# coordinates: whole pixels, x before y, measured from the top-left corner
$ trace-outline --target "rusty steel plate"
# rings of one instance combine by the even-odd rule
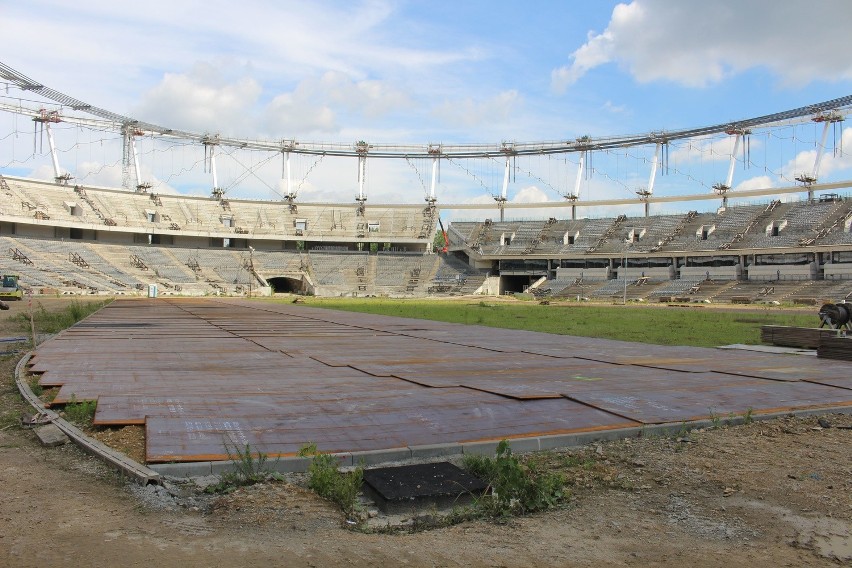
[[[815,379],[804,379],[805,381],[819,384],[847,389],[852,389],[852,376],[847,376],[845,377],[830,377]]]
[[[574,394],[570,398],[642,423],[661,423],[740,416],[750,412],[757,414],[791,411],[795,409],[826,408],[852,405],[852,391],[805,382],[782,382],[742,377],[741,384],[734,383],[729,379],[723,384],[715,384],[709,381],[702,385],[694,385],[690,390],[670,389],[655,389],[638,392],[629,390],[609,391],[593,391]]]
[[[145,424],[148,461],[192,461],[228,458],[226,446],[246,444],[271,455],[291,455],[311,441],[325,451],[364,451],[424,444],[440,444],[618,428],[644,423],[675,422],[717,414],[837,407],[852,404],[845,365],[809,357],[784,357],[752,352],[720,352],[710,349],[660,346],[342,312],[289,304],[227,299],[159,299],[120,299],[38,347],[30,368],[45,386],[60,387],[53,404],[79,400],[98,400],[95,422],[102,425]]]
[[[268,416],[234,416],[221,412],[189,418],[149,417],[146,423],[146,457],[149,462],[218,460],[227,458],[226,444],[258,448],[272,456],[294,455],[307,443],[315,443],[320,450],[329,452],[364,451],[420,445],[502,439],[508,437],[599,430],[635,426],[634,422],[567,399],[516,401],[494,395],[463,389],[422,389],[417,397],[390,398],[386,405],[363,412],[351,412],[343,402],[331,400],[326,403],[305,402],[288,406],[281,413]]]

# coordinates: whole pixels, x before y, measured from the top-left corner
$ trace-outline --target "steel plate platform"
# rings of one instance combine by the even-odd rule
[[[227,460],[229,448],[248,445],[271,456],[291,456],[309,442],[328,452],[357,452],[598,431],[741,414],[852,406],[849,363],[793,355],[652,345],[352,313],[285,304],[229,299],[120,299],[40,346],[30,364],[43,386],[60,387],[53,404],[97,399],[96,425],[145,424],[148,463]]]

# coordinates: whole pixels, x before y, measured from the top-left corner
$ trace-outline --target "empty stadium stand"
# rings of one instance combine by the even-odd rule
[[[469,257],[471,266],[492,268],[501,278],[501,292],[520,292],[533,285],[536,296],[603,298],[623,297],[627,280],[627,298],[647,300],[774,302],[808,301],[822,281],[852,281],[852,235],[852,201],[835,195],[829,199],[783,202],[776,200],[764,203],[721,208],[716,211],[629,218],[623,214],[612,218],[538,221],[469,222],[453,223],[450,229],[450,250]],[[826,285],[827,297],[845,297],[842,285],[836,290]]]
[[[63,294],[145,294],[154,283],[162,293],[183,295],[268,293],[277,289],[323,295],[410,296],[524,292],[529,289],[538,296],[615,299],[625,295],[630,299],[653,301],[792,302],[843,301],[852,290],[852,201],[839,196],[811,201],[770,202],[667,215],[562,220],[554,218],[525,221],[459,221],[448,225],[449,255],[432,255],[439,211],[431,205],[375,205],[296,203],[159,194],[49,182],[0,175],[0,269],[20,275],[22,283],[38,291]]]

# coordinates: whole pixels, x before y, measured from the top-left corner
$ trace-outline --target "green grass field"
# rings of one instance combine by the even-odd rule
[[[305,298],[308,306],[485,326],[528,330],[560,334],[605,338],[666,345],[683,345],[709,347],[736,343],[759,344],[761,325],[780,325],[814,327],[818,325],[816,311],[793,314],[783,313],[773,308],[745,310],[725,310],[706,307],[687,307],[576,305],[541,305],[530,302],[510,302],[495,300],[414,300],[331,298]]]

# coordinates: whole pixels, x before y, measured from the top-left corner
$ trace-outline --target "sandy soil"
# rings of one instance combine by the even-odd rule
[[[852,415],[825,415],[828,427],[820,426],[816,418],[790,418],[694,432],[678,437],[614,442],[570,451],[583,465],[566,470],[571,481],[572,500],[559,509],[498,524],[480,521],[414,533],[368,534],[347,529],[340,511],[303,489],[285,481],[269,482],[215,498],[180,493],[185,490],[175,484],[170,490],[129,486],[101,464],[70,445],[42,449],[32,431],[17,426],[24,408],[11,380],[14,358],[5,358],[0,367],[0,566],[166,566],[416,566],[852,566],[852,429]]]

